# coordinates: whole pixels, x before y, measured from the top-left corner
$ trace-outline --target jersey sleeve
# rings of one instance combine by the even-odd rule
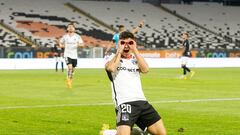
[[[188,39],[187,41],[187,45],[189,49],[190,52],[191,47]]]
[[[65,34],[64,36],[62,36],[61,40],[60,38],[60,42],[62,45],[65,41]]]
[[[117,38],[116,40],[117,37],[116,34],[114,34],[112,40],[112,41],[116,42]]]

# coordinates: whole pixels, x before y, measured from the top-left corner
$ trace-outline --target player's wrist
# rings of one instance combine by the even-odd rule
[[[116,53],[117,56],[121,55],[121,51],[119,49]]]
[[[134,56],[135,55],[139,55],[140,53],[137,49],[133,49]]]

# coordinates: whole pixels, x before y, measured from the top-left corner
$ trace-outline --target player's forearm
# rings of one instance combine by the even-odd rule
[[[118,66],[120,62],[121,56],[120,52],[119,54],[118,52],[113,59],[107,63],[105,68],[106,68],[107,71],[114,72]]]
[[[146,61],[145,60],[140,54],[138,50],[136,50],[135,49],[134,54],[137,60],[139,68],[142,73],[147,73],[149,71],[149,67]]]
[[[138,25],[139,26],[135,26],[137,27],[133,28],[131,32],[134,34],[135,34],[142,28],[144,24],[144,20],[141,20]]]
[[[138,32],[140,28],[138,27],[137,27],[131,30],[133,31],[130,31],[134,34]]]

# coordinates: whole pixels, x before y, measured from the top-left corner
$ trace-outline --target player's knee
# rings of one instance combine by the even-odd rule
[[[152,135],[167,135],[165,128],[164,130],[162,130]]]
[[[117,135],[130,135],[131,131],[131,128],[128,126],[122,125],[124,126],[119,126],[117,129]]]
[[[73,67],[69,66],[68,69],[72,71],[73,69]]]
[[[120,131],[118,131],[116,135],[130,135],[132,133],[124,131],[122,131],[118,132]]]
[[[165,129],[164,130],[163,129],[159,135],[167,135],[167,133]]]
[[[155,129],[156,130],[151,130],[150,134],[151,133],[154,135],[167,135],[167,134],[166,130],[164,126],[162,126]]]
[[[126,134],[121,132],[122,133],[118,133],[115,135],[126,135]],[[131,134],[129,134],[129,135],[130,135]],[[127,135],[128,135],[128,134],[127,134]]]

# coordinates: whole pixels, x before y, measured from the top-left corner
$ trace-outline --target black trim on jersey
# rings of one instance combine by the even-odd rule
[[[112,73],[106,70],[108,77],[111,82],[113,82],[113,78],[111,74]]]
[[[190,45],[188,39],[187,39],[183,41],[184,51],[182,55],[187,57],[191,57]]]
[[[112,82],[113,86],[114,96],[115,94],[114,98],[116,103],[116,105],[118,105],[117,98],[116,89],[115,91],[115,86],[111,72],[110,72],[106,70],[109,80]]]
[[[115,98],[114,97],[116,104],[117,105],[118,105],[117,96],[115,88],[115,85],[113,81],[112,80],[113,87]]]

